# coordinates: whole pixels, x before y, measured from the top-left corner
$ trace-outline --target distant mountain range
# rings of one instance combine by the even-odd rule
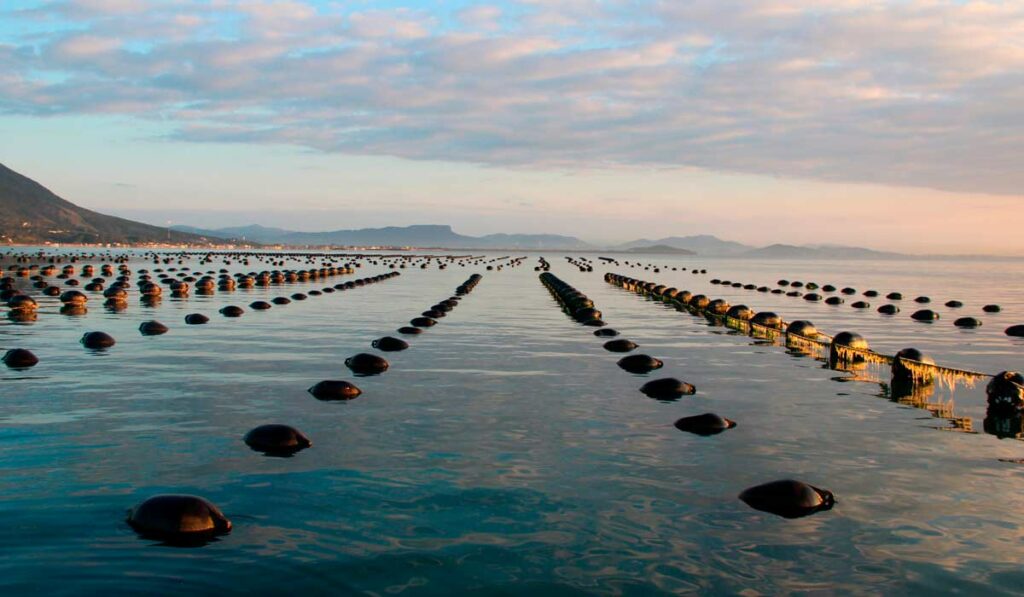
[[[641,239],[613,246],[599,246],[571,236],[544,234],[494,234],[477,237],[459,234],[446,225],[423,225],[314,232],[302,232],[256,225],[215,229],[175,226],[169,229],[102,214],[82,208],[59,197],[38,183],[0,164],[0,242],[27,244],[48,242],[141,244],[164,243],[199,245],[238,243],[300,247],[398,247],[500,250],[591,251],[654,254],[697,255],[704,257],[738,257],[754,259],[861,259],[924,258],[857,247],[826,245],[799,246],[780,244],[756,247],[707,235],[677,236],[654,239]]]
[[[624,252],[639,254],[663,254],[686,255],[696,255],[697,253],[691,250],[679,248],[673,246],[661,244],[657,244],[655,245],[634,247],[626,250]]]
[[[70,243],[112,243],[135,244],[163,243],[188,244],[208,244],[210,240],[195,235],[105,215],[82,208],[63,199],[38,183],[0,164],[0,241],[13,242],[25,244],[49,242]]]
[[[595,247],[577,238],[568,236],[541,234],[495,234],[477,237],[458,234],[448,225],[423,225],[314,232],[299,232],[253,225],[241,227],[223,228],[211,230],[187,226],[173,226],[174,230],[206,236],[213,236],[270,245],[313,246],[379,246],[398,247],[548,250],[591,250]]]

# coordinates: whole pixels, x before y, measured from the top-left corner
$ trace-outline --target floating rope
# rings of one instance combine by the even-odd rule
[[[686,308],[691,314],[708,316],[732,328],[752,336],[755,331],[772,341],[779,342],[784,338],[785,345],[816,355],[828,349],[840,361],[892,366],[897,357],[880,353],[866,348],[859,348],[833,343],[833,337],[820,333],[815,337],[802,336],[788,330],[789,324],[783,321],[778,328],[711,312],[648,290],[652,283],[609,273],[604,276],[607,282],[638,294],[655,297]],[[975,386],[979,379],[990,378],[992,374],[945,366],[899,357],[900,364],[909,372],[914,383],[928,384],[934,381],[953,392],[960,385],[970,388]]]

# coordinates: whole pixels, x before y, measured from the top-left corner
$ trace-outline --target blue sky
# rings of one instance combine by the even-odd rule
[[[1024,212],[1024,5],[1016,2],[947,2],[936,0],[799,2],[788,0],[604,1],[408,2],[122,0],[8,1],[0,4],[0,160],[86,207],[148,221],[217,225],[256,223],[306,229],[449,222],[465,233],[556,232],[602,241],[706,232],[748,242],[836,242],[912,251],[1024,252],[1015,222]]]

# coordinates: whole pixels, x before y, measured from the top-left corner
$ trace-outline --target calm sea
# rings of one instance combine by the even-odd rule
[[[28,347],[42,362],[28,371],[0,370],[0,593],[95,594],[564,594],[787,593],[1021,593],[1024,586],[1024,470],[1021,420],[986,421],[984,386],[930,389],[909,397],[890,397],[887,369],[835,372],[821,363],[607,284],[602,274],[611,271],[814,322],[823,332],[857,331],[882,353],[916,346],[943,364],[991,373],[1024,368],[1024,341],[1003,335],[1006,326],[1024,322],[1024,264],[942,261],[754,261],[662,256],[615,256],[660,267],[595,264],[593,273],[580,272],[557,253],[548,253],[553,273],[590,296],[612,326],[666,366],[648,377],[625,373],[589,329],[568,318],[538,280],[533,254],[520,267],[486,271],[485,264],[404,269],[398,278],[230,319],[218,315],[219,307],[315,289],[389,270],[367,262],[352,276],[178,299],[165,295],[158,306],[143,306],[134,287],[127,311],[111,313],[94,294],[86,316],[62,316],[57,299],[42,297],[34,324],[0,319],[0,350]],[[150,495],[169,492],[201,494],[221,507],[235,525],[232,533],[201,547],[172,547],[141,538],[125,524],[125,510]],[[392,369],[379,377],[353,378],[342,362],[444,298],[476,271],[484,280],[439,325],[409,340],[412,349],[388,355]],[[791,476],[835,492],[835,509],[792,521],[750,509],[736,495],[749,486]],[[871,310],[839,306],[709,284],[712,277],[773,287],[780,278],[905,294],[900,315],[876,314],[884,298],[869,299]],[[292,424],[310,436],[314,446],[287,459],[253,453],[241,440],[249,429],[268,422]],[[647,378],[675,376],[696,385],[698,394],[672,402],[656,402],[637,391]],[[711,411],[739,422],[736,428],[708,438],[674,429],[677,418]],[[323,379],[352,379],[365,393],[349,403],[320,402],[305,390]],[[928,295],[942,319],[930,324],[911,321],[915,296]],[[92,353],[77,343],[84,331],[111,333],[118,345]],[[184,262],[195,270],[261,271],[266,265]],[[143,337],[136,328],[152,318],[171,327],[165,336]],[[983,327],[962,331],[951,323],[963,315],[980,317]],[[194,311],[212,317],[206,326],[185,326],[183,318]],[[989,302],[1002,305],[998,315],[981,312]],[[965,303],[960,310],[942,306],[952,298]],[[674,268],[707,268],[701,276]],[[132,269],[158,267],[136,259]]]

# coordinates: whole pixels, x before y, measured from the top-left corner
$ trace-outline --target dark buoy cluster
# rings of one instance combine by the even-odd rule
[[[540,281],[549,291],[559,303],[566,314],[580,324],[593,327],[600,327],[604,325],[601,312],[595,308],[594,303],[584,294],[549,272],[546,271],[539,276]]]

